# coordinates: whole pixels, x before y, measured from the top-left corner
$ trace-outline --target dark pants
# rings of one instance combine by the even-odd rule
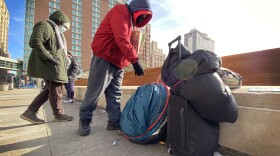
[[[69,83],[65,83],[64,85],[67,91],[67,98],[72,99],[73,99],[74,95],[74,82],[76,81],[69,81]]]
[[[96,109],[97,103],[102,93],[104,93],[106,98],[106,111],[108,114],[109,122],[119,122],[121,113],[120,109],[120,105],[122,93],[121,87],[123,78],[124,70],[119,68],[105,60],[98,57],[94,55],[92,58],[88,80],[88,84],[84,99],[80,107],[80,111],[79,115],[82,120],[85,119],[91,120],[93,115],[93,111]]]
[[[46,84],[45,87],[46,88],[42,90],[41,93],[36,96],[36,97],[29,106],[28,109],[29,110],[36,112],[38,112],[39,109],[48,99],[49,101],[53,111],[53,115],[55,115],[56,116],[64,113],[64,109],[62,105],[62,95],[63,97],[62,88],[62,83],[59,83],[47,80],[44,80]]]

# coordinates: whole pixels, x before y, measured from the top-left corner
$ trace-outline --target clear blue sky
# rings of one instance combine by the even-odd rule
[[[25,0],[5,0],[5,2],[6,4],[10,15],[8,41],[8,50],[11,55],[12,58],[15,59],[19,58],[23,58],[24,37],[24,28]]]

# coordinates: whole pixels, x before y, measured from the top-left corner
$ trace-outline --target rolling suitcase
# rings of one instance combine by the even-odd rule
[[[181,80],[170,88],[170,93],[169,102],[167,110],[167,144],[168,152],[173,155],[180,156],[212,156],[218,147],[219,133],[219,123],[208,121],[200,117],[196,111],[189,102],[179,94],[184,90],[179,84],[183,81]],[[171,46],[173,43],[178,41],[179,51],[179,64],[181,60],[181,35],[176,38],[168,44],[169,48],[169,53],[171,50]]]

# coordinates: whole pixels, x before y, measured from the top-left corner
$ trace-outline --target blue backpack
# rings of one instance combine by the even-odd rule
[[[137,89],[136,91],[127,102],[121,114],[120,123],[121,130],[124,136],[131,141],[136,143],[143,144],[155,143],[161,140],[166,134],[167,108],[168,104],[169,92],[167,86],[164,84],[159,82],[157,83],[145,84]]]

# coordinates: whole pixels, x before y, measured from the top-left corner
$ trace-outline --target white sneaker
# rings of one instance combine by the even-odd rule
[[[65,103],[73,103],[73,100],[69,98],[64,101],[62,102]]]
[[[214,152],[213,156],[222,156],[219,152],[215,151],[217,152]]]

